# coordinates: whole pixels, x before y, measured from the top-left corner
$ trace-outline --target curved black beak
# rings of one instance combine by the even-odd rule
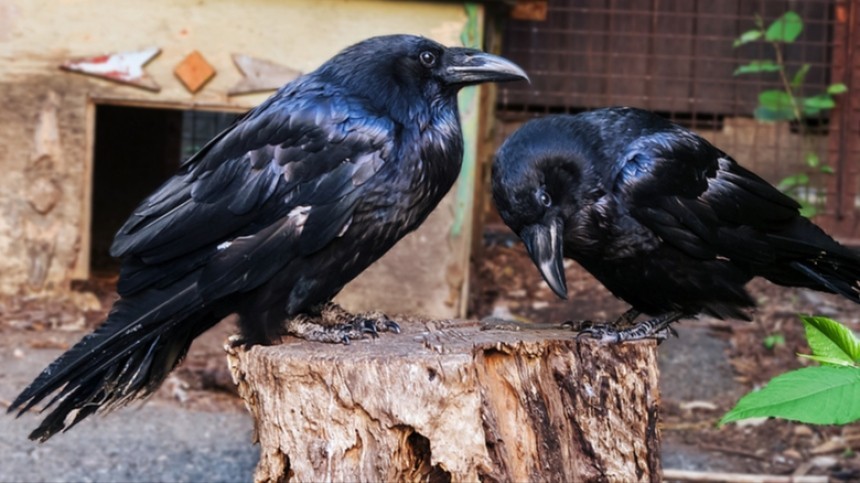
[[[562,227],[560,220],[554,219],[548,224],[536,224],[525,227],[519,234],[525,245],[528,252],[544,279],[556,295],[562,299],[567,299],[567,289],[563,261]]]
[[[529,81],[527,74],[519,66],[504,58],[473,49],[455,47],[448,49],[444,69],[444,76],[445,82],[451,85],[459,85],[463,86],[487,82],[499,82],[521,80]]]

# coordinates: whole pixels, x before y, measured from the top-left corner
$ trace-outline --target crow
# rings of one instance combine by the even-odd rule
[[[663,338],[672,332],[670,323],[702,313],[715,317],[751,320],[747,310],[755,305],[744,285],[757,275],[782,286],[802,287],[838,294],[860,304],[860,256],[833,239],[799,212],[799,204],[696,134],[649,111],[632,108],[606,108],[576,115],[555,115],[529,121],[508,138],[498,150],[492,172],[492,195],[502,219],[521,239],[546,282],[559,297],[567,298],[563,259],[574,259],[616,296],[632,307],[614,322],[586,325],[583,333],[599,339],[616,342],[646,338]],[[652,318],[634,323],[641,313]]]
[[[528,79],[523,70],[505,59],[469,48],[447,47],[418,36],[392,35],[371,38],[344,49],[316,70],[289,83],[203,147],[180,167],[179,171],[139,205],[116,234],[110,253],[122,260],[117,289],[120,296],[103,324],[48,366],[14,401],[9,409],[21,414],[53,394],[42,410],[54,408],[28,437],[44,441],[101,409],[111,409],[153,392],[184,356],[193,340],[226,316],[238,313],[240,334],[237,344],[268,344],[285,333],[323,342],[345,342],[384,330],[399,331],[388,318],[349,314],[329,302],[343,287],[423,222],[456,180],[462,163],[463,145],[456,94],[462,87],[486,82]]]

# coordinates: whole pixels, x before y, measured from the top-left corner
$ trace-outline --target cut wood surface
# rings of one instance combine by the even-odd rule
[[[660,481],[658,416],[659,398],[655,343],[651,341],[610,345],[587,340],[576,341],[576,334],[562,330],[483,330],[479,322],[398,320],[403,330],[402,334],[382,334],[378,339],[358,340],[349,345],[326,345],[285,338],[281,345],[228,350],[228,361],[239,390],[253,416],[262,455],[255,474],[255,481]]]

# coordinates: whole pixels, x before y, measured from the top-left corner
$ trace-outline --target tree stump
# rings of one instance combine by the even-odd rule
[[[483,330],[477,321],[400,321],[402,334],[383,334],[377,339],[353,341],[350,346],[325,345],[286,338],[281,345],[228,350],[228,362],[240,392],[255,420],[256,439],[261,446],[261,458],[254,475],[258,481],[659,481],[658,374],[654,341],[608,345],[589,340],[576,341],[576,333],[560,330]]]

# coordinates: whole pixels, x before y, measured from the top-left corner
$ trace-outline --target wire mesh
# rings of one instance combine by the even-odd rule
[[[860,239],[855,219],[860,219],[857,170],[860,151],[860,82],[854,81],[858,67],[852,52],[860,47],[855,0],[549,0],[545,21],[507,19],[504,31],[503,54],[523,66],[532,78],[531,86],[517,83],[500,85],[497,112],[502,123],[501,136],[507,135],[527,118],[554,113],[574,113],[603,106],[624,105],[649,109],[693,129],[745,165],[775,184],[781,183],[797,197],[817,205],[818,217],[838,230],[841,237]],[[787,81],[807,63],[809,70],[796,94],[802,99],[825,91],[832,82],[845,82],[850,91],[837,97],[837,109],[806,117],[803,122],[762,122],[753,118],[761,92],[785,88],[779,72],[735,75],[736,68],[752,61],[775,58],[774,45],[760,40],[736,47],[732,43],[741,33],[756,28],[756,16],[760,16],[766,26],[789,10],[797,13],[803,21],[803,30],[794,42],[781,45]],[[827,168],[811,167],[816,157]],[[794,189],[785,186],[802,180]]]

